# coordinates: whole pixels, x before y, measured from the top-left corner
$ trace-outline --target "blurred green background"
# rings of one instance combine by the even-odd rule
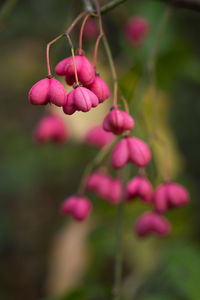
[[[0,205],[0,300],[31,300],[35,299],[64,300],[106,300],[111,299],[113,279],[115,244],[115,225],[116,209],[90,195],[94,205],[92,217],[87,223],[78,225],[60,215],[59,208],[62,201],[65,197],[75,192],[85,166],[96,155],[96,150],[72,138],[65,146],[57,146],[50,144],[39,147],[33,142],[32,133],[38,121],[44,113],[44,107],[31,107],[26,96],[33,83],[46,76],[45,44],[62,32],[82,9],[82,1],[62,0],[38,0],[1,1],[0,24],[0,64],[1,68],[0,79],[1,100],[0,121],[1,126],[0,185],[1,200]],[[138,201],[126,207],[125,212],[123,247],[123,300],[200,300],[199,280],[200,276],[200,201],[200,136],[199,131],[200,109],[200,13],[177,8],[173,13],[160,44],[157,60],[157,73],[159,105],[160,133],[169,144],[173,144],[172,157],[173,180],[185,185],[190,191],[191,203],[186,207],[171,211],[167,215],[173,225],[172,235],[165,239],[151,237],[141,241],[134,236],[132,228],[135,218],[147,208]],[[120,87],[129,102],[132,100],[153,44],[159,23],[166,8],[166,3],[150,0],[133,1],[127,0],[124,4],[103,16],[104,26],[116,63],[119,76]],[[124,37],[124,26],[128,18],[138,14],[147,17],[151,27],[147,39],[141,47],[133,48]],[[145,112],[137,115],[136,133],[146,138],[145,111],[148,116],[149,95],[147,82],[141,93],[140,98],[147,98],[142,109]],[[71,52],[65,41],[60,41],[51,51],[52,66]],[[107,82],[112,83],[104,50],[101,46],[99,62],[103,71],[110,78]],[[149,175],[155,185],[160,182],[163,174],[157,176],[155,166],[149,166]],[[83,43],[87,53],[92,53],[91,43],[87,41]],[[78,38],[76,29],[72,35],[75,45]],[[64,270],[62,274],[56,264],[57,260]],[[159,161],[158,170],[163,169],[163,164]],[[130,172],[133,176],[136,171],[134,167]],[[68,249],[71,242],[74,249]],[[68,285],[69,277],[73,282]],[[101,0],[102,4],[109,2]]]

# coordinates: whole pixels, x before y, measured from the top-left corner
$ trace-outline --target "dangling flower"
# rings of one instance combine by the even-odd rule
[[[87,134],[85,138],[86,143],[87,143],[92,146],[94,146],[98,148],[101,148],[107,145],[113,141],[114,139],[114,135],[111,133],[106,132],[102,127],[103,126],[96,126],[92,128],[91,128]]]
[[[95,78],[93,82],[89,85],[86,87],[89,89],[98,97],[99,103],[101,103],[103,102],[110,97],[110,90],[108,86],[104,80],[100,77],[99,76],[95,76]]]
[[[103,122],[103,127],[105,131],[111,132],[117,135],[119,135],[123,133],[124,131],[133,129],[134,127],[134,121],[130,114],[117,108],[113,108],[106,116]]]
[[[68,197],[70,198],[65,199],[61,206],[61,213],[64,214],[68,214],[75,218],[78,221],[82,221],[86,219],[90,213],[92,208],[91,202],[85,197],[74,196]]]
[[[171,230],[171,226],[168,220],[166,219],[161,215],[155,212],[146,212],[137,219],[135,224],[134,229],[138,237],[144,237],[154,233],[155,234],[162,236],[165,236],[169,234]]]
[[[130,18],[127,22],[125,26],[125,35],[126,37],[129,41],[131,43],[134,45],[140,45],[144,40],[147,34],[149,29],[149,25],[147,19],[143,17],[139,16],[135,16],[135,17]]]
[[[125,192],[125,199],[129,201],[138,197],[144,202],[148,202],[147,203],[152,201],[152,193],[153,193],[151,184],[147,178],[140,176],[136,176],[127,184]]]
[[[62,142],[67,140],[68,138],[68,132],[66,127],[64,123],[58,115],[50,115],[43,117],[39,122],[36,128],[34,135],[35,140],[40,143],[47,142],[47,141]]]
[[[122,168],[126,163],[131,162],[135,164],[136,166],[141,167],[145,167],[149,162],[151,158],[151,153],[149,148],[148,145],[141,140],[135,137],[125,137],[124,139],[123,137],[115,147],[112,153],[111,162],[112,166],[117,169]]]
[[[189,199],[189,195],[186,189],[182,186],[178,184],[171,182],[166,182],[157,187],[153,196],[153,200],[155,207],[156,211],[162,213],[171,208],[182,206],[188,203]]]
[[[65,89],[61,83],[57,80],[54,78],[46,78],[39,81],[33,86],[29,92],[29,96],[28,97],[31,104],[36,105],[44,105],[48,103],[52,103],[58,106],[62,106],[65,104],[66,98],[66,93]]]

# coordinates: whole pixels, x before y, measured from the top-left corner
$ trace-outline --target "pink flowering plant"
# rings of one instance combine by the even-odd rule
[[[158,94],[155,73],[155,64],[158,47],[157,39],[155,45],[150,53],[146,71],[150,81],[150,92],[153,98],[152,105],[155,112],[150,134],[139,133],[134,129],[139,126],[137,115],[133,109],[134,103],[126,100],[118,82],[118,76],[108,41],[104,32],[100,1],[89,1],[90,10],[86,4],[85,10],[80,13],[65,32],[47,44],[46,52],[47,68],[47,75],[32,86],[27,97],[32,105],[54,105],[60,108],[60,112],[69,119],[71,115],[77,114],[77,122],[79,122],[79,115],[75,112],[86,114],[90,111],[94,111],[96,107],[108,102],[110,106],[101,123],[90,129],[85,137],[85,143],[97,149],[97,156],[87,165],[77,188],[71,196],[66,192],[66,198],[61,201],[60,213],[68,218],[72,218],[81,223],[91,218],[95,209],[90,196],[95,195],[98,199],[102,200],[112,207],[118,209],[117,224],[117,238],[118,248],[116,255],[115,280],[113,294],[115,300],[122,299],[120,287],[122,267],[122,226],[124,216],[124,208],[134,206],[136,202],[141,201],[145,211],[138,213],[137,220],[133,220],[133,233],[136,237],[144,239],[154,234],[158,238],[168,236],[173,230],[173,226],[166,215],[167,211],[186,205],[189,201],[189,194],[186,188],[174,180],[171,176],[169,166],[171,162],[167,153],[167,147],[158,134],[156,121],[157,119],[156,98]],[[70,129],[65,126],[61,114],[57,115],[49,113],[40,120],[35,130],[34,137],[39,144],[51,141],[61,145],[70,138]],[[150,25],[148,20],[141,16],[132,16],[124,26],[124,36],[132,47],[141,47],[150,32]],[[57,64],[53,76],[51,70],[49,52],[51,45],[62,37],[66,37],[69,43],[71,53]],[[105,47],[104,56],[107,56],[110,67],[110,84],[105,81],[104,74],[99,74],[98,65],[98,57],[99,47],[102,42]],[[159,144],[165,161],[164,174],[157,179],[152,177],[152,169],[157,156],[153,146],[155,142]],[[88,53],[84,51],[82,46],[84,37],[90,41],[96,39],[94,47],[93,59],[89,59]],[[81,21],[79,40],[79,48],[75,50],[70,34],[74,27]],[[140,100],[138,108],[141,112],[146,108]],[[169,18],[171,11],[171,7],[166,11],[165,19]],[[164,27],[161,21],[158,38]],[[67,93],[64,83],[72,89]],[[62,83],[58,80],[63,78]]]

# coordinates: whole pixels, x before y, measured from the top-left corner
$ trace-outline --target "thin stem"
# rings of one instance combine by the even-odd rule
[[[68,35],[77,23],[86,13],[86,11],[82,12],[75,18],[75,19],[67,30],[66,32]]]
[[[74,70],[75,74],[75,82],[78,87],[79,84],[78,77],[76,65],[74,52],[74,48],[72,46],[71,51],[73,59]]]
[[[120,300],[121,298],[121,287],[122,267],[122,249],[123,223],[123,216],[124,206],[124,202],[122,199],[118,205],[117,215],[116,224],[116,240],[115,263],[114,280],[113,299],[114,300]]]
[[[123,98],[125,97],[121,95],[121,98],[123,102],[124,106],[126,112],[129,113],[129,107],[127,102],[125,98]]]
[[[97,58],[99,45],[101,39],[104,35],[102,20],[101,14],[101,10],[100,5],[98,0],[95,0],[96,5],[97,9],[97,11],[99,22],[99,35],[96,41],[94,53],[94,67],[96,71]]]
[[[114,84],[114,89],[113,106],[116,107],[117,107],[117,100],[118,86],[118,82],[117,75],[115,67],[114,62],[110,48],[109,44],[105,35],[104,35],[102,39],[104,44],[105,50],[107,54],[108,59],[110,66],[113,80]]]
[[[110,1],[107,5],[106,3],[101,9],[101,13],[104,13],[110,10],[111,10],[121,4],[125,2],[127,0],[112,0],[114,1]]]
[[[106,146],[101,149],[96,156],[86,167],[83,173],[78,190],[78,194],[81,195],[84,193],[85,188],[87,179],[90,174],[95,167],[100,164],[109,152],[111,149],[115,141],[113,141],[113,142]]]
[[[84,19],[82,23],[80,31],[79,44],[79,50],[82,50],[82,44],[83,38],[83,34],[85,26],[85,25],[87,21],[90,16],[90,14],[87,14]]]
[[[51,71],[50,65],[49,54],[50,46],[56,42],[58,40],[64,36],[64,34],[62,34],[60,35],[47,44],[46,51],[46,57],[47,65],[48,77],[51,77],[52,76]]]

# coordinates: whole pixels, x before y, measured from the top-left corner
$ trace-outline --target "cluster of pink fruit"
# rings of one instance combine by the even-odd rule
[[[117,178],[113,178],[100,169],[87,176],[84,188],[94,192],[101,198],[112,204],[118,204],[125,199],[127,203],[136,198],[140,198],[143,202],[152,204],[153,209],[139,217],[135,225],[135,231],[138,236],[144,236],[154,233],[161,235],[167,235],[170,231],[170,223],[165,219],[163,215],[168,209],[184,205],[188,202],[189,198],[188,194],[185,188],[173,182],[166,182],[157,187],[154,192],[151,184],[144,174],[144,176],[139,175],[133,178],[126,186],[124,192],[121,179]],[[38,105],[43,105],[50,103],[63,108],[64,113],[70,115],[78,111],[87,112],[92,108],[103,102],[110,97],[110,91],[108,86],[104,80],[96,73],[96,65],[94,67],[79,48],[77,54],[64,59],[58,63],[55,69],[55,73],[59,76],[65,76],[65,82],[74,88],[67,94],[63,85],[49,73],[47,78],[41,80],[32,87],[29,93],[29,100],[31,104]],[[140,168],[145,168],[149,163],[151,159],[151,152],[148,145],[143,141],[136,137],[131,135],[131,131],[134,127],[134,120],[128,111],[123,111],[118,107],[115,95],[114,98],[114,105],[105,117],[102,126],[93,128],[86,137],[86,141],[90,144],[101,148],[111,143],[117,135],[124,134],[115,146],[112,152],[111,159],[111,164],[114,169],[120,169],[130,162]],[[68,133],[64,125],[58,116],[51,115],[43,118],[36,129],[35,136],[39,143],[50,139],[60,143],[68,138]],[[85,220],[91,212],[92,205],[88,198],[77,192],[77,195],[69,196],[63,203],[61,207],[61,213],[70,215],[79,221]],[[142,18],[130,19],[126,27],[126,35],[136,43],[140,43],[146,34],[148,25]]]

